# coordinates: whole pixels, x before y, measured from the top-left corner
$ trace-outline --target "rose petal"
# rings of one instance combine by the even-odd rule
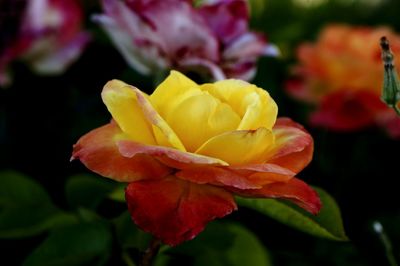
[[[264,185],[275,182],[282,182],[287,181],[296,174],[277,165],[269,164],[265,164],[263,165],[234,166],[220,167],[209,166],[201,167],[195,167],[184,169],[176,173],[176,176],[183,179],[200,184],[210,184],[220,186],[224,186],[233,187],[241,189],[251,189],[262,188]]]
[[[338,131],[352,131],[374,125],[375,121],[375,114],[383,110],[387,109],[386,105],[382,102],[377,94],[366,91],[350,92],[345,90],[341,90],[327,95],[323,100],[318,110],[311,116],[310,121],[313,125],[327,128]]]
[[[220,102],[220,101],[206,92],[200,90],[194,95],[186,97],[180,101],[176,100],[177,103],[173,106],[171,108],[166,119],[168,123],[181,140],[187,150],[193,152],[197,150],[200,146],[213,137],[229,131],[235,130],[240,122],[240,118],[232,109],[228,104]]]
[[[176,98],[189,91],[193,90],[197,90],[199,86],[195,82],[188,78],[184,75],[177,71],[172,70],[169,75],[162,83],[158,85],[154,92],[150,96],[150,100],[152,104],[157,111],[161,116],[166,117],[171,104],[175,101]]]
[[[247,179],[247,176],[243,176],[228,168],[216,167],[192,167],[180,171],[176,173],[176,176],[182,179],[190,181],[199,184],[210,184],[220,186],[228,186],[237,188],[242,189],[249,189],[262,188],[262,186],[258,184],[254,183]]]
[[[181,141],[176,134],[154,108],[149,100],[144,93],[136,88],[132,87],[136,94],[139,106],[140,106],[148,122],[152,124],[153,132],[157,141],[159,145],[172,147],[182,151],[187,151]]]
[[[275,122],[278,109],[276,104],[274,101],[266,91],[244,81],[240,80],[228,79],[230,80],[225,80],[219,81],[213,84],[206,84],[201,86],[201,88],[222,101],[230,105],[242,119],[241,123],[238,127],[238,130],[254,130],[263,127],[271,130]]]
[[[262,162],[263,156],[269,148],[273,146],[274,140],[274,136],[271,131],[265,128],[260,128],[256,130],[244,130],[227,132],[210,139],[199,148],[196,153],[211,157],[218,158],[227,162],[231,165],[244,165],[250,163]]]
[[[132,140],[147,144],[156,144],[155,139],[153,135],[151,126],[144,115],[139,103],[135,92],[130,85],[118,80],[111,80],[105,85],[101,95],[104,103],[123,132],[127,134]]]
[[[202,58],[192,57],[194,58],[190,58],[184,59],[179,61],[179,67],[187,71],[189,71],[193,70],[200,73],[201,74],[205,73],[211,76],[213,80],[218,81],[216,80],[221,80],[226,79],[225,73],[223,71],[216,63]]]
[[[146,145],[139,143],[127,140],[121,140],[117,142],[120,152],[124,157],[131,158],[139,154],[146,154],[158,159],[158,160],[171,167],[177,169],[182,169],[189,168],[194,166],[209,165],[227,165],[227,163],[223,161],[218,159],[187,152],[180,151],[175,149],[161,146],[156,146]]]
[[[245,1],[228,0],[226,1],[221,1],[217,3],[209,5],[204,5],[199,8],[198,11],[205,19],[210,28],[214,31],[215,35],[219,37],[224,44],[228,44],[229,43],[236,38],[247,31],[248,21],[249,18],[247,5]]]
[[[108,34],[115,45],[129,65],[143,74],[149,74],[153,71],[167,68],[171,63],[168,58],[162,55],[162,41],[156,33],[141,19],[139,15],[131,11],[127,5],[123,1],[107,0],[103,0],[102,4],[106,14],[96,15],[93,18],[95,22],[99,23]],[[141,43],[145,43],[147,45],[138,45]]]
[[[257,33],[252,32],[248,32],[240,36],[225,49],[222,57],[228,61],[231,60],[237,60],[244,59],[248,60],[251,59],[255,61],[259,56],[264,55],[270,55],[272,47],[268,44],[264,35]]]
[[[167,57],[175,59],[177,62],[181,58],[191,57],[196,54],[196,57],[203,58],[214,62],[219,60],[219,45],[214,33],[210,30],[203,17],[197,11],[192,4],[185,1],[152,1],[136,10],[139,16],[143,18],[152,28],[155,34],[160,38],[164,53]]]
[[[92,37],[87,32],[81,32],[80,34],[76,34],[76,36],[68,42],[61,46],[57,46],[53,39],[48,39],[47,43],[42,43],[36,42],[36,44],[43,47],[36,47],[34,46],[30,48],[34,49],[38,48],[37,53],[33,52],[33,50],[24,55],[24,59],[30,61],[33,68],[37,73],[44,74],[59,74],[65,71],[70,65],[76,61]],[[52,47],[54,49],[48,49],[44,54],[42,48],[45,48],[41,45]]]
[[[200,185],[178,179],[171,176],[171,177],[155,181],[141,181],[130,183],[126,190],[126,199],[133,221],[142,229],[154,235],[168,245],[177,245],[184,241],[192,239],[203,230],[207,223],[216,218],[220,218],[225,216],[238,209],[231,194],[223,189],[207,185]]]
[[[128,158],[121,155],[115,141],[123,134],[119,127],[113,122],[92,131],[80,138],[78,142],[74,145],[72,157],[71,159],[78,159],[89,169],[103,176],[122,182],[130,182],[143,179],[154,178],[159,178],[165,176],[171,172],[172,170],[151,157],[147,155],[142,154]]]
[[[248,197],[275,198],[288,200],[294,203],[315,215],[318,213],[322,206],[321,202],[317,193],[310,187],[304,182],[296,178],[292,178],[287,182],[275,183],[264,186],[262,189],[244,190],[234,189],[236,190],[230,189],[235,193],[241,196]]]
[[[387,109],[387,110],[380,112],[377,113],[375,118],[377,122],[379,125],[386,129],[387,134],[391,137],[395,139],[400,139],[400,117],[396,114],[394,110],[390,109]],[[400,104],[399,102],[399,106],[400,108]]]
[[[301,171],[304,167],[308,165],[312,159],[313,151],[313,139],[305,130],[302,126],[294,122],[288,118],[279,118],[273,130],[275,137],[275,144],[273,149],[269,151],[265,158],[265,162],[276,164],[297,173]]]

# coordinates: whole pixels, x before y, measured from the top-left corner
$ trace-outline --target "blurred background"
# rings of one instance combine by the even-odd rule
[[[299,176],[308,183],[323,188],[333,196],[341,209],[344,226],[350,242],[340,242],[317,238],[288,227],[256,212],[243,208],[224,219],[239,222],[254,233],[268,252],[272,265],[285,266],[325,265],[390,265],[385,246],[380,235],[373,230],[372,222],[380,221],[388,237],[395,259],[400,262],[400,245],[399,162],[400,141],[389,138],[381,129],[373,127],[351,133],[340,133],[309,126],[307,117],[314,107],[294,100],[285,93],[284,87],[296,62],[296,49],[300,43],[316,40],[320,31],[329,23],[342,23],[352,25],[379,26],[385,25],[400,33],[399,0],[251,0],[251,28],[266,33],[268,41],[278,46],[282,55],[276,58],[264,57],[259,60],[257,74],[252,83],[267,90],[279,105],[279,116],[287,116],[304,125],[314,138],[315,142],[314,160]],[[72,146],[83,134],[109,121],[110,116],[100,98],[101,87],[109,80],[116,78],[139,87],[144,91],[151,92],[155,82],[153,77],[141,75],[129,67],[102,30],[90,20],[90,15],[102,12],[97,0],[82,0],[84,15],[84,26],[92,35],[92,39],[80,56],[63,74],[52,76],[37,75],[23,62],[16,60],[9,64],[13,79],[11,85],[0,89],[0,171],[12,170],[29,177],[41,184],[55,205],[66,210],[71,208],[71,197],[66,196],[66,185],[70,177],[89,172],[80,162],[70,162]],[[25,260],[48,236],[45,232],[24,237],[0,239],[0,265],[21,265]],[[3,48],[16,31],[25,1],[16,0],[9,4],[0,0],[0,35]],[[111,220],[125,211],[125,204],[103,199],[96,208],[98,215]],[[111,243],[111,251],[105,260],[77,262],[69,265],[123,265],[115,243]],[[21,220],[26,216],[21,209]],[[3,204],[0,200],[0,213]]]

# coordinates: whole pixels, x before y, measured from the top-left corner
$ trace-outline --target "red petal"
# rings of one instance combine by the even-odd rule
[[[289,182],[275,183],[266,186],[261,189],[249,190],[234,190],[234,192],[242,196],[249,197],[275,198],[284,199],[288,200],[294,203],[315,215],[319,212],[322,206],[320,199],[317,193],[309,186],[304,182],[296,178],[292,178]]]
[[[172,176],[168,178],[159,180],[146,180],[130,183],[126,190],[126,198],[129,210],[133,220],[139,227],[160,239],[165,243],[169,245],[177,245],[184,241],[191,240],[204,229],[207,223],[216,218],[222,218],[237,209],[232,194],[223,189],[207,185],[201,185],[181,180]]]
[[[300,172],[304,167],[308,165],[312,159],[314,145],[312,138],[301,125],[288,118],[279,118],[274,126],[273,131],[276,137],[276,143],[277,147],[267,161],[269,163],[276,164],[284,168],[286,168],[296,173]]]
[[[390,109],[381,112],[376,115],[376,119],[378,124],[386,129],[387,132],[389,136],[395,139],[400,139],[400,117],[396,114],[394,110]]]
[[[311,116],[310,121],[313,125],[322,127],[337,131],[352,131],[361,129],[375,124],[375,114],[386,109],[386,105],[380,100],[377,94],[366,91],[351,92],[344,90],[342,90],[337,92],[327,95],[323,100],[318,110]]]
[[[256,165],[225,167],[196,167],[182,170],[176,173],[176,176],[183,179],[200,184],[211,184],[219,186],[224,186],[233,187],[241,189],[251,189],[262,188],[264,185],[275,182],[282,182],[287,181],[296,174],[277,165],[269,164],[264,164],[262,165]]]
[[[142,179],[163,177],[170,173],[173,170],[165,166],[150,156],[141,154],[131,158],[127,158],[121,155],[114,140],[115,136],[122,133],[119,127],[113,122],[92,131],[80,138],[78,142],[74,145],[72,159],[78,159],[89,169],[103,176],[122,182],[130,182]]]

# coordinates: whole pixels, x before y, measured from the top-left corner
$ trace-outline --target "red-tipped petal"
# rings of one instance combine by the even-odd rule
[[[169,245],[177,245],[184,241],[191,240],[204,229],[207,223],[216,218],[222,218],[237,209],[232,194],[223,189],[207,185],[201,185],[181,180],[172,176],[168,178],[157,180],[146,180],[130,183],[126,190],[126,198],[129,210],[133,220],[139,227],[160,239],[165,243]]]
[[[267,160],[268,163],[276,164],[280,166],[288,169],[296,173],[298,173],[308,165],[312,158],[314,145],[312,137],[305,130],[302,126],[287,118],[279,118],[276,123],[273,129],[276,139],[276,148],[271,151]]]
[[[150,156],[142,154],[128,158],[121,155],[114,139],[123,132],[119,128],[115,123],[111,123],[91,131],[79,139],[79,141],[74,145],[72,157],[71,159],[78,159],[89,169],[103,176],[122,182],[130,182],[143,179],[154,178],[159,178],[168,175],[172,170]]]
[[[169,166],[173,168],[182,169],[201,165],[227,165],[227,163],[219,159],[182,151],[167,147],[150,145],[145,145],[137,142],[125,140],[122,140],[117,142],[118,147],[120,152],[124,157],[131,158],[139,154],[146,154],[158,159],[160,161]]]
[[[258,189],[263,187],[264,185],[275,182],[282,182],[287,181],[296,174],[289,170],[273,164],[265,164],[263,165],[233,166],[223,167],[217,167],[213,166],[205,167],[196,167],[185,169],[176,173],[176,176],[183,179],[200,184],[211,184],[221,186],[234,187],[240,189]]]
[[[315,215],[319,212],[322,206],[320,199],[317,193],[309,186],[304,182],[296,178],[292,178],[287,182],[275,183],[265,186],[261,189],[247,190],[236,190],[232,191],[240,195],[246,197],[275,198],[289,200],[304,209]]]

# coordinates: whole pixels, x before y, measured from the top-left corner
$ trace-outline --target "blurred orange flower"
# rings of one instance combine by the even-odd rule
[[[300,100],[317,105],[317,111],[311,115],[310,122],[315,125],[338,131],[353,131],[373,125],[380,125],[386,128],[389,134],[394,137],[400,137],[400,119],[396,116],[395,112],[386,106],[380,99],[383,82],[383,67],[379,42],[381,36],[386,36],[390,40],[392,49],[395,54],[400,54],[400,37],[388,28],[351,27],[344,25],[330,25],[322,31],[315,44],[306,43],[299,46],[297,53],[299,64],[294,70],[297,78],[287,82],[287,91],[293,96]],[[400,55],[396,60],[397,65],[400,65]]]
[[[277,107],[274,101],[266,91],[244,81],[231,79],[208,84],[199,85],[178,72],[172,71],[169,77],[149,96],[136,88],[118,80],[109,81],[103,89],[102,98],[113,118],[112,122],[90,132],[81,138],[74,147],[72,159],[78,159],[90,169],[99,174],[118,181],[130,183],[126,189],[126,198],[129,210],[135,223],[144,230],[151,233],[168,244],[174,245],[193,238],[202,231],[208,222],[218,217],[222,217],[237,209],[233,196],[276,198],[288,199],[314,214],[320,210],[321,204],[317,193],[303,182],[294,176],[312,160],[313,146],[313,139],[301,126],[287,118],[276,119]]]

